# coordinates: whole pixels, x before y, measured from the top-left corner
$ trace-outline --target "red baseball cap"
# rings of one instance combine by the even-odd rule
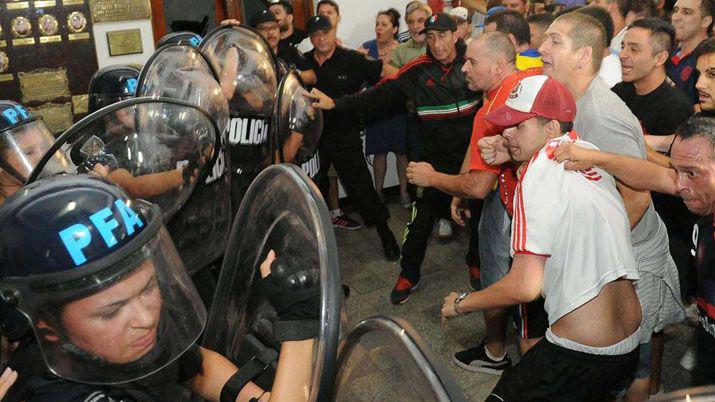
[[[576,113],[576,104],[569,90],[560,82],[550,77],[543,75],[525,77],[513,88],[505,104],[485,116],[488,121],[498,126],[511,127],[531,118],[537,116],[564,122],[572,122]]]

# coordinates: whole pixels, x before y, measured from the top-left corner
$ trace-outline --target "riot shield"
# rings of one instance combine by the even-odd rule
[[[270,153],[269,136],[277,86],[276,64],[275,58],[267,44],[257,32],[243,26],[224,25],[216,28],[207,34],[199,46],[218,73],[221,88],[229,103],[230,119],[228,133],[228,146],[231,162],[232,186],[232,203],[235,212],[248,187],[258,173],[267,166],[273,163]]]
[[[463,401],[467,400],[454,379],[442,366],[428,356],[425,343],[413,328],[405,320],[378,316],[364,320],[355,326],[341,343],[332,400],[339,401]]]
[[[259,266],[270,250],[274,250],[290,270],[299,270],[308,267],[318,267],[320,287],[320,327],[313,350],[313,368],[310,389],[310,400],[324,400],[328,395],[333,376],[340,326],[342,293],[340,285],[337,248],[328,210],[317,188],[297,166],[282,164],[269,167],[259,174],[248,190],[234,221],[206,331],[203,345],[224,355],[239,365],[251,360],[258,354],[265,355],[265,350],[280,349],[275,334],[271,332],[270,322],[276,313],[258,289],[256,278],[260,278]]]
[[[183,100],[195,105],[206,112],[216,121],[219,131],[223,133],[228,124],[229,116],[228,102],[221,89],[216,71],[200,50],[192,46],[184,44],[169,44],[158,49],[150,58],[142,69],[138,79],[136,96],[162,97]]]
[[[217,156],[219,136],[217,126],[205,112],[186,102],[166,98],[154,99],[145,97],[125,100],[109,106],[89,115],[78,122],[60,136],[40,160],[28,179],[28,184],[46,175],[45,169],[54,170],[54,165],[47,162],[57,159],[56,154],[70,154],[75,156],[68,173],[94,173],[105,177],[124,189],[131,197],[147,200],[160,206],[165,222],[169,220],[189,198],[197,183],[205,180],[208,174],[208,167],[213,165]],[[80,152],[72,152],[72,147],[80,147]]]
[[[274,123],[271,149],[277,160],[298,165],[313,179],[319,171],[319,165],[317,151],[321,134],[323,129],[323,120],[322,111],[313,107],[311,99],[296,71],[292,70],[284,76],[279,85],[273,119]]]
[[[173,219],[167,222],[167,228],[172,236],[183,262],[191,275],[220,259],[224,252],[229,234],[231,219],[231,194],[229,164],[225,148],[227,127],[229,119],[228,104],[218,81],[218,76],[211,64],[198,49],[186,44],[169,44],[158,49],[147,62],[142,70],[138,80],[137,96],[166,97],[186,101],[207,112],[216,124],[221,135],[221,146],[215,164],[209,167],[210,173],[206,180],[199,182],[190,198]]]

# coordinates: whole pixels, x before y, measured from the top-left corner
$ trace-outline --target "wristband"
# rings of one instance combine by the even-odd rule
[[[461,315],[464,314],[459,308],[459,303],[466,298],[469,294],[468,292],[463,292],[458,295],[454,302],[454,310],[457,315]]]

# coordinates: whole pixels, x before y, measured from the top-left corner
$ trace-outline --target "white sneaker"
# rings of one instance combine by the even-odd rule
[[[440,219],[438,223],[438,236],[441,238],[448,238],[452,237],[453,233],[453,230],[451,224],[448,220],[444,219]]]
[[[691,346],[685,353],[682,357],[680,361],[680,364],[682,368],[688,371],[692,371],[695,367],[696,363],[696,357],[693,349]]]
[[[700,325],[699,320],[699,314],[696,302],[685,308],[686,317],[686,321],[692,326],[698,326]]]

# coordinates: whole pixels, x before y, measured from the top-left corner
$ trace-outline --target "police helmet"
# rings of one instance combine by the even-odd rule
[[[117,102],[134,96],[136,91],[138,79],[140,72],[138,68],[128,65],[111,65],[98,70],[92,77],[89,86],[89,100],[88,111],[91,113],[97,110]]]
[[[198,47],[202,39],[202,36],[193,32],[187,31],[182,31],[178,32],[172,32],[165,35],[160,39],[156,45],[157,49],[169,44],[190,45],[194,47]]]

